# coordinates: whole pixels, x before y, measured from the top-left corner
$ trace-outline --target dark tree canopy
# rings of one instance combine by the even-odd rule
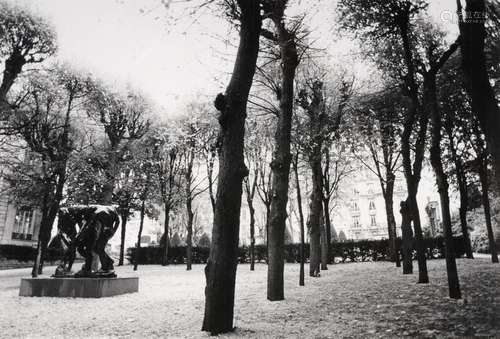
[[[0,89],[0,100],[4,101],[9,90],[16,78],[21,72],[24,65],[30,63],[38,63],[43,61],[56,52],[57,48],[55,30],[46,19],[35,15],[18,6],[12,5],[4,1],[0,1],[0,58],[5,59],[4,72],[2,82]]]

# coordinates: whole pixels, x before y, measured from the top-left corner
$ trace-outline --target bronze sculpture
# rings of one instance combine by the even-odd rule
[[[56,269],[54,277],[89,277],[93,278],[106,277],[116,277],[114,270],[113,261],[105,251],[106,244],[116,231],[120,223],[120,217],[114,206],[94,205],[74,205],[76,206],[60,207],[58,214],[58,234],[67,248],[59,265]],[[76,255],[76,251],[85,258],[85,262],[80,271],[72,275],[71,270]],[[94,254],[98,255],[102,267],[96,271],[92,271],[92,262]]]

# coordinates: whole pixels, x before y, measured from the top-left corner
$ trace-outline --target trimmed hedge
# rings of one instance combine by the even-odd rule
[[[0,245],[0,257],[9,260],[16,260],[22,262],[26,262],[34,260],[36,256],[37,249],[33,247],[29,246],[11,245]],[[61,258],[63,253],[61,249],[49,248],[48,247],[45,259],[47,261],[55,261]]]
[[[330,244],[330,263],[335,262],[358,262],[388,260],[389,246],[389,241],[386,239],[382,240],[369,240],[337,242]],[[444,240],[441,236],[437,238],[425,238],[424,242],[428,259],[443,258],[445,254],[444,247]],[[160,264],[162,256],[162,248],[158,247],[141,247],[139,253],[139,264]],[[174,264],[182,264],[186,262],[186,246],[169,248],[168,255],[168,262]],[[288,263],[296,263],[300,262],[300,244],[289,244],[285,246],[285,261]],[[192,247],[192,263],[197,264],[206,263],[209,255],[209,248],[203,247]],[[267,262],[267,249],[266,245],[255,245],[254,249],[255,259],[256,262]],[[454,237],[454,244],[457,258],[465,255],[465,245],[463,237]],[[239,263],[249,263],[250,259],[248,245],[239,247],[238,259]],[[136,247],[127,249],[127,259],[132,263],[134,259],[137,251]],[[305,255],[307,261],[310,253],[309,244],[305,244]],[[401,245],[401,239],[398,239],[398,249]],[[414,249],[413,254],[416,259],[416,252]]]

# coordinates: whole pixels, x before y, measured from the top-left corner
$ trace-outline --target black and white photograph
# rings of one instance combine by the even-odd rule
[[[0,0],[0,338],[383,338],[500,338],[500,0]]]

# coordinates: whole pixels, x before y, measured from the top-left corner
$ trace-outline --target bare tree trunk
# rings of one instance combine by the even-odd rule
[[[194,214],[192,210],[191,198],[190,200],[189,198],[186,202],[188,220],[187,221],[187,228],[186,249],[186,269],[191,271],[192,267],[192,244],[193,226]]]
[[[210,254],[205,271],[206,278],[205,299],[205,310],[202,330],[215,335],[233,330],[234,299],[238,249],[240,212],[241,206],[242,182],[248,171],[244,163],[243,149],[246,112],[246,106],[256,67],[256,63],[259,47],[260,30],[262,23],[260,1],[254,0],[237,0],[240,11],[240,40],[234,69],[225,95],[219,94],[215,101],[216,108],[220,111],[221,138],[222,144],[220,152],[219,171],[214,221]]]
[[[299,286],[304,286],[305,282],[304,281],[304,275],[305,253],[305,244],[304,237],[305,239],[304,221],[304,217],[302,207],[302,201],[300,183],[298,171],[298,153],[296,153],[293,162],[293,168],[295,176],[295,180],[297,200],[297,205],[299,214],[300,232],[300,245],[299,249],[300,253],[300,263],[299,282]]]
[[[402,217],[402,222],[401,226],[402,232],[402,247],[403,269],[403,274],[413,274],[413,262],[412,254],[413,248],[412,244],[413,240],[413,233],[411,227],[411,221],[410,208],[407,201],[402,201],[400,210]]]
[[[48,192],[46,191],[43,196],[42,209],[42,221],[40,226],[38,238],[37,243],[37,250],[35,259],[31,274],[34,279],[40,274],[39,269],[42,261],[43,243],[45,237],[47,232],[46,230],[47,226],[46,223],[48,212],[49,207],[48,206]]]
[[[49,184],[43,200],[43,208],[41,225],[38,238],[37,247],[37,253],[32,272],[32,277],[37,277],[38,275],[43,273],[43,269],[44,261],[51,235],[53,224],[58,212],[63,195],[63,190],[66,179],[66,170],[67,166],[66,164],[67,158],[58,170],[58,176],[54,196],[49,204],[50,195],[49,190],[52,190]],[[63,136],[63,142],[66,141],[65,136]]]
[[[330,248],[332,241],[331,230],[332,230],[330,213],[329,206],[329,198],[325,198],[324,197],[323,202],[324,223],[326,238],[326,257],[327,263],[332,263],[331,253]]]
[[[496,245],[495,239],[492,227],[490,203],[488,194],[489,192],[489,184],[487,174],[487,170],[485,165],[481,164],[481,168],[479,170],[479,175],[482,188],[482,199],[485,217],[487,231],[489,243],[489,248],[491,255],[491,259],[494,264],[499,262]]]
[[[265,231],[265,235],[266,253],[266,257],[265,259],[267,265],[269,261],[269,232],[270,212],[270,203],[265,202],[266,216]]]
[[[250,217],[250,223],[249,227],[250,231],[250,245],[249,249],[250,263],[250,270],[254,272],[255,266],[255,209],[253,205],[253,201],[255,194],[257,186],[258,174],[258,170],[254,170],[252,184],[249,183],[249,177],[247,177],[244,183],[245,185],[245,190]]]
[[[454,248],[449,200],[448,189],[448,181],[442,165],[441,142],[441,128],[442,124],[436,94],[437,92],[435,75],[427,73],[424,79],[424,88],[426,100],[426,107],[431,113],[431,118],[433,123],[432,128],[432,140],[430,150],[430,161],[435,173],[438,190],[440,197],[444,237],[445,243],[445,253],[449,293],[450,298],[461,299],[461,294],[456,263],[456,253]]]
[[[451,153],[455,167],[455,174],[457,181],[459,190],[460,198],[460,204],[459,211],[461,227],[462,233],[464,238],[466,255],[468,259],[473,259],[473,255],[470,237],[468,229],[467,220],[468,201],[467,186],[467,179],[463,167],[462,160],[458,157],[453,138],[453,126],[451,122],[446,121],[445,125],[445,129],[448,135],[450,153]]]
[[[294,85],[295,71],[298,64],[298,56],[295,41],[295,36],[286,29],[283,18],[287,1],[279,1],[276,6],[273,19],[277,32],[277,38],[281,53],[281,67],[282,75],[280,105],[280,112],[275,137],[275,150],[271,165],[272,175],[271,198],[268,246],[268,261],[267,299],[271,301],[284,300],[284,238],[286,226],[289,178],[291,158],[290,150],[292,121],[294,97]]]
[[[254,208],[249,206],[250,210],[250,270],[254,272],[255,262],[255,210]]]
[[[103,196],[102,203],[106,205],[111,205],[113,201],[113,194],[116,182],[117,175],[118,171],[118,156],[117,158],[118,149],[116,145],[113,145],[109,151],[109,166],[106,171],[106,181],[103,185]]]
[[[120,216],[122,220],[121,227],[121,234],[120,249],[118,266],[123,266],[124,264],[125,245],[126,229],[129,214],[129,210],[130,209],[126,208],[121,211]]]
[[[320,269],[323,270],[328,270],[327,263],[328,265],[328,242],[327,242],[325,226],[324,219],[324,209],[323,212],[320,218],[320,233],[321,255],[321,260]]]
[[[466,84],[466,89],[471,99],[472,110],[477,117],[484,132],[486,139],[489,151],[493,159],[493,166],[497,180],[497,189],[500,193],[500,133],[500,109],[489,79],[484,49],[486,33],[485,28],[486,15],[485,4],[485,0],[466,0],[466,15],[464,20],[459,22],[459,26],[461,35],[462,68],[464,72]],[[463,12],[459,1],[457,2],[459,13]]]
[[[409,22],[406,22],[399,26],[403,44],[405,63],[407,67],[407,74],[405,77],[405,85],[408,89],[406,94],[410,100],[409,108],[405,115],[404,123],[404,127],[401,139],[401,150],[403,167],[407,185],[408,196],[406,202],[409,209],[414,228],[419,274],[418,283],[429,283],[423,237],[417,200],[416,198],[425,151],[425,144],[428,121],[428,113],[420,107],[418,84],[415,79],[415,68],[410,36],[408,29]],[[416,126],[417,115],[420,115],[415,145],[413,146],[414,159],[412,165],[412,159],[411,152],[412,147],[410,144],[412,133]]]
[[[321,180],[322,182],[321,163],[321,158],[316,157],[311,161],[312,177],[312,184],[313,186],[311,195],[309,219],[308,222],[308,226],[310,237],[310,270],[309,275],[312,277],[316,277],[320,275],[320,261],[321,255],[320,232],[320,220],[322,213],[322,204],[321,199],[322,193]]]
[[[466,257],[473,260],[473,255],[470,237],[468,229],[467,216],[468,202],[466,178],[465,176],[458,173],[456,173],[459,183],[460,203],[459,211],[460,219],[462,234],[464,238],[465,245]],[[459,175],[462,178],[458,179]]]
[[[429,283],[426,261],[426,257],[425,248],[423,240],[423,234],[421,226],[420,217],[416,196],[416,192],[412,192],[408,197],[410,202],[411,209],[411,213],[415,235],[415,239],[417,255],[417,259],[419,271],[419,276],[418,283]]]
[[[0,86],[0,108],[5,102],[6,104],[6,99],[7,95],[15,80],[21,72],[23,67],[26,62],[23,56],[19,54],[15,53],[6,59],[4,69],[2,82]]]
[[[133,271],[137,271],[139,261],[139,257],[141,246],[141,240],[144,222],[145,212],[145,200],[142,200],[140,214],[140,223],[138,233],[136,248],[136,253],[135,257]]]
[[[215,146],[214,148],[211,152],[211,156],[208,162],[207,168],[208,182],[208,190],[213,214],[215,214],[215,205],[214,184],[213,171],[215,159]]]
[[[397,247],[397,238],[396,223],[394,214],[393,199],[393,189],[394,185],[392,182],[392,189],[390,186],[389,181],[386,187],[386,194],[384,195],[384,199],[386,211],[386,215],[388,227],[388,231],[390,248],[390,253],[391,259],[395,261],[397,267],[401,267],[400,259]]]
[[[163,243],[164,248],[162,252],[162,266],[164,266],[168,265],[168,260],[169,240],[169,228],[170,212],[170,208],[169,204],[165,204],[165,208],[164,227],[164,245]]]
[[[32,277],[35,278],[41,273],[39,269],[41,265],[43,257],[43,244],[47,236],[47,222],[49,211],[48,201],[49,199],[49,192],[47,186],[43,196],[42,209],[42,219],[39,231],[37,243],[37,250],[35,259],[34,264],[32,270]]]

